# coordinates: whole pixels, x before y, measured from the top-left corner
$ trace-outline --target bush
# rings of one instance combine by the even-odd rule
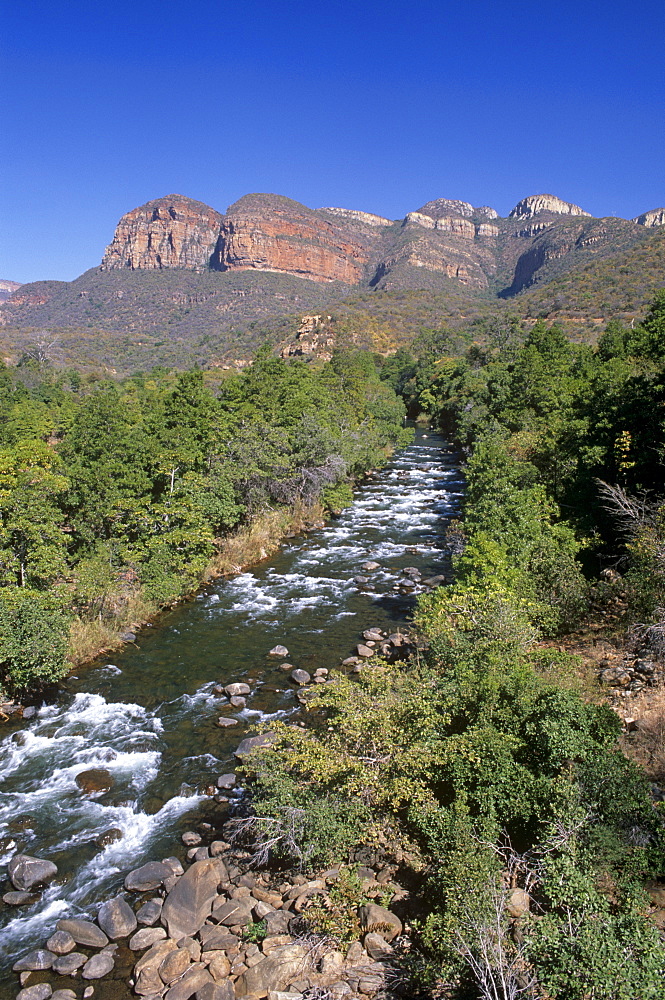
[[[7,694],[17,693],[59,680],[66,675],[68,668],[66,661],[70,619],[66,612],[63,596],[54,591],[45,593],[26,588],[2,587],[0,591],[0,684]]]

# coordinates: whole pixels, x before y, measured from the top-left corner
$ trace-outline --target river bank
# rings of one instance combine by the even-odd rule
[[[93,912],[100,899],[118,892],[126,872],[140,861],[173,854],[173,844],[190,823],[207,823],[217,805],[202,793],[215,775],[228,769],[243,731],[258,723],[292,716],[299,708],[296,691],[266,652],[280,642],[290,650],[289,662],[314,676],[318,668],[336,671],[362,638],[361,631],[367,623],[389,634],[403,627],[413,608],[415,587],[403,570],[415,567],[427,578],[444,570],[443,529],[458,508],[462,484],[455,456],[438,437],[420,433],[415,443],[359,485],[353,506],[322,528],[285,540],[281,549],[254,569],[207,586],[194,598],[160,615],[157,626],[149,625],[109,663],[100,660],[67,678],[57,703],[43,706],[27,728],[15,721],[0,748],[0,769],[4,787],[0,797],[0,822],[16,846],[6,850],[5,861],[16,851],[53,858],[65,883],[48,888],[39,904],[17,913],[3,907],[4,947],[10,956],[35,941],[63,914]],[[240,680],[252,686],[245,708],[228,713],[237,723],[228,729],[219,729],[220,701],[213,688]],[[85,795],[75,781],[79,772],[96,768],[110,771],[114,786]],[[104,844],[104,834],[119,829],[120,839]],[[371,572],[360,567],[370,560],[379,566]]]

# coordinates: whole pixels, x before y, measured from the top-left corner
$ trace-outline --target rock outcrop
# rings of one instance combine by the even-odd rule
[[[542,194],[525,198],[516,205],[509,214],[509,218],[525,219],[530,218],[542,212],[548,212],[559,215],[590,216],[590,214],[577,205],[566,202],[550,194]]]
[[[211,265],[218,270],[258,270],[297,275],[318,282],[340,281],[346,284],[358,284],[369,256],[368,248],[334,219],[330,219],[292,200],[272,195],[247,195],[230,207],[222,221],[220,235]]]
[[[665,207],[661,207],[647,212],[633,219],[632,221],[640,225],[648,227],[655,227],[665,225]]]
[[[165,268],[180,268],[202,270],[208,267],[219,236],[221,215],[211,207],[178,194],[173,194],[147,203],[127,213],[119,222],[112,242],[107,249],[101,264],[102,270],[121,268],[157,270]]]
[[[16,291],[21,287],[21,283],[3,279],[0,279],[0,303],[5,301]]]

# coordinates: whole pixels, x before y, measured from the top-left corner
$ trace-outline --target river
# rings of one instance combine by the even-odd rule
[[[289,648],[288,661],[312,673],[317,667],[338,668],[369,626],[393,630],[408,621],[415,599],[396,590],[403,567],[415,566],[426,576],[447,571],[443,542],[445,523],[457,510],[463,485],[455,454],[438,435],[419,431],[413,444],[396,455],[387,467],[373,474],[357,489],[353,505],[324,527],[286,541],[276,556],[233,578],[219,581],[140,632],[137,641],[109,660],[100,659],[63,683],[57,700],[42,707],[32,722],[7,724],[0,748],[0,864],[4,867],[15,850],[55,861],[60,876],[35,905],[15,908],[0,904],[0,969],[7,970],[18,956],[46,938],[61,915],[85,913],[120,888],[127,869],[182,851],[180,833],[213,816],[214,803],[199,791],[234,766],[233,750],[258,721],[290,715],[299,709],[294,687],[267,652],[278,643]],[[219,729],[220,699],[212,692],[215,684],[251,680],[253,692],[233,729]],[[83,794],[74,778],[89,768],[103,768],[112,774],[113,787],[90,797]],[[367,559],[381,564],[365,588],[353,582]],[[109,830],[122,831],[120,839],[100,847],[99,838]],[[13,997],[17,979],[5,972],[4,985]]]

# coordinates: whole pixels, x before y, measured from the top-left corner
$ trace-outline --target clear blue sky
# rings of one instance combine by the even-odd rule
[[[523,196],[546,191],[578,203],[594,214],[630,217],[665,203],[665,2],[661,0],[559,0],[546,6],[514,0],[414,0],[410,3],[332,0],[320,5],[311,0],[141,0],[98,3],[93,0],[30,0],[5,4],[2,20],[2,128],[0,142],[0,277],[26,282],[42,278],[71,279],[98,262],[121,214],[153,198],[177,191],[223,210],[244,193],[270,190],[314,206],[341,205],[397,218],[435,197],[459,198],[506,212]]]

